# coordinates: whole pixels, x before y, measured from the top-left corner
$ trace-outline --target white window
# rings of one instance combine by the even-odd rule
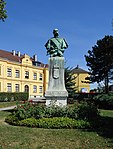
[[[33,85],[33,93],[36,93],[37,91],[37,86],[35,85]]]
[[[11,92],[12,90],[12,88],[11,83],[7,83],[7,92]]]
[[[25,71],[25,78],[29,79],[29,72],[27,71]]]
[[[12,72],[11,68],[7,68],[7,76],[10,77],[12,76]]]
[[[42,80],[43,78],[43,76],[41,72],[39,75],[39,80]]]
[[[15,77],[18,78],[20,77],[20,72],[21,71],[17,70],[15,72]]]
[[[36,80],[37,80],[37,73],[34,73],[33,75],[33,79]]]
[[[15,92],[19,92],[19,84],[15,84]]]
[[[41,86],[39,86],[39,93],[42,93],[43,91],[43,87]]]

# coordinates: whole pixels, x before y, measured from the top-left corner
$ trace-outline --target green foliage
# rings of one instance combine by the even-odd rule
[[[50,128],[54,129],[69,128],[77,128],[81,129],[85,128],[89,128],[91,127],[89,122],[82,120],[77,120],[66,117],[61,117],[47,118],[37,119],[33,118],[29,118],[19,121],[15,120],[15,117],[13,116],[9,116],[11,117],[8,117],[5,121],[11,124],[14,124],[14,126],[16,121],[16,125],[31,127],[46,128],[50,129]]]
[[[14,115],[11,114],[9,115],[5,118],[6,119],[4,120],[10,124],[15,125],[19,125],[19,121],[18,117],[17,117]]]
[[[76,89],[76,85],[75,78],[73,75],[72,70],[72,68],[66,67],[65,70],[65,85],[69,95],[69,97],[74,97]]]
[[[44,107],[43,106],[39,106],[36,104],[34,105],[29,102],[26,102],[22,104],[18,104],[17,107],[16,111],[14,113],[15,117],[18,117],[19,120],[21,120],[32,117],[39,119],[37,118],[42,118],[45,112],[44,111]]]
[[[97,108],[94,104],[85,102],[84,102],[80,104],[77,111],[78,118],[83,120],[92,121],[97,120],[99,116],[99,112]]]
[[[5,21],[5,20],[7,17],[7,11],[5,9],[6,2],[4,0],[0,0],[0,20]]]
[[[12,93],[14,94],[14,98],[16,101],[20,101],[24,100],[24,101],[28,100],[28,93],[24,92],[20,92],[18,93]]]
[[[19,120],[23,120],[24,119],[33,117],[37,119],[45,117],[46,118],[61,117],[68,117],[76,119],[77,118],[77,114],[76,113],[77,109],[76,106],[72,107],[69,108],[69,107],[50,106],[50,107],[39,106],[38,104],[34,104],[33,106],[33,104],[29,102],[26,102],[22,104],[18,104],[17,107],[16,111],[14,113],[15,116],[18,117]]]
[[[57,117],[67,117],[76,119],[77,117],[77,112],[76,114],[77,110],[77,107],[76,106],[70,107],[60,107],[58,106],[54,107],[56,106],[53,106],[45,108],[45,116],[43,116],[48,118]]]
[[[68,107],[67,109],[67,107],[60,108],[62,107],[56,106],[49,106],[51,107],[46,107],[45,110],[45,117],[49,117],[47,118],[52,117],[50,118],[55,117],[63,117],[67,116]]]
[[[7,101],[5,102],[10,101],[20,101],[25,100],[23,101],[28,100],[28,93],[23,92],[15,93],[17,92],[11,93],[13,92],[9,93],[11,92],[0,92],[0,102],[2,102]]]
[[[106,109],[113,109],[113,93],[109,93],[107,94],[101,94],[94,97],[93,99],[95,103],[99,108]]]
[[[97,109],[93,104],[89,104],[85,102],[78,105],[74,105],[73,107],[59,107],[55,106],[49,107],[40,106],[36,104],[34,105],[28,102],[27,102],[24,104],[18,105],[16,110],[10,117],[6,119],[6,121],[12,124],[20,125],[24,125],[32,127],[36,127],[53,128],[87,128],[88,125],[89,127],[89,123],[91,123],[90,127],[92,127],[95,121],[98,120],[99,113]],[[69,122],[66,121],[69,120]],[[33,123],[34,121],[34,125]]]
[[[38,120],[34,118],[29,118],[19,121],[19,124],[17,124],[21,126],[34,127],[38,127]]]
[[[108,85],[109,81],[112,77],[111,76],[113,69],[113,57],[112,59],[113,51],[113,36],[105,36],[103,39],[99,40],[98,40],[96,45],[91,48],[93,49],[88,51],[88,55],[85,55],[86,62],[88,67],[89,67],[90,75],[90,81],[92,82],[96,82],[98,83],[104,80],[105,82],[105,90],[107,94],[108,90]]]

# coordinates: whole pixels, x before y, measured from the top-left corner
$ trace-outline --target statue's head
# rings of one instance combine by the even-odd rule
[[[53,31],[54,37],[58,37],[59,33],[58,35],[58,29],[54,29]]]

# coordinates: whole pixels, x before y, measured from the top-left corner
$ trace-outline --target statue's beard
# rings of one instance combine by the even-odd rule
[[[55,37],[58,37],[58,33],[55,33]]]

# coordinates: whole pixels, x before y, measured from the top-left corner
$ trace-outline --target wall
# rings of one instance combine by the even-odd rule
[[[12,85],[12,92],[15,92],[15,84],[19,84],[19,90],[20,92],[24,92],[25,90],[25,86],[26,84],[29,88],[29,96],[31,97],[35,96],[36,97],[40,96],[40,97],[44,96],[44,93],[47,88],[48,80],[48,69],[43,67],[33,66],[30,57],[27,55],[25,55],[22,60],[22,63],[19,63],[5,60],[0,58],[0,92],[7,92],[7,83],[11,83]],[[9,68],[12,70],[12,74],[9,78],[7,75],[7,68]],[[18,78],[15,77],[15,71],[18,70],[20,71],[20,77]],[[25,71],[28,71],[29,73],[29,78],[25,78]],[[35,92],[33,92],[33,87],[34,85],[37,86],[37,91]],[[37,75],[37,79],[35,80],[33,76],[34,73],[38,74]],[[39,89],[41,85],[42,87],[42,91],[41,93]],[[42,74],[42,79],[40,79],[40,74]]]
[[[82,87],[83,88],[85,88],[89,91],[87,92],[90,92],[90,84],[88,83],[84,83],[84,81],[86,81],[85,78],[90,75],[87,73],[77,73],[73,75],[76,77],[75,82],[76,82],[77,92],[81,92]]]

